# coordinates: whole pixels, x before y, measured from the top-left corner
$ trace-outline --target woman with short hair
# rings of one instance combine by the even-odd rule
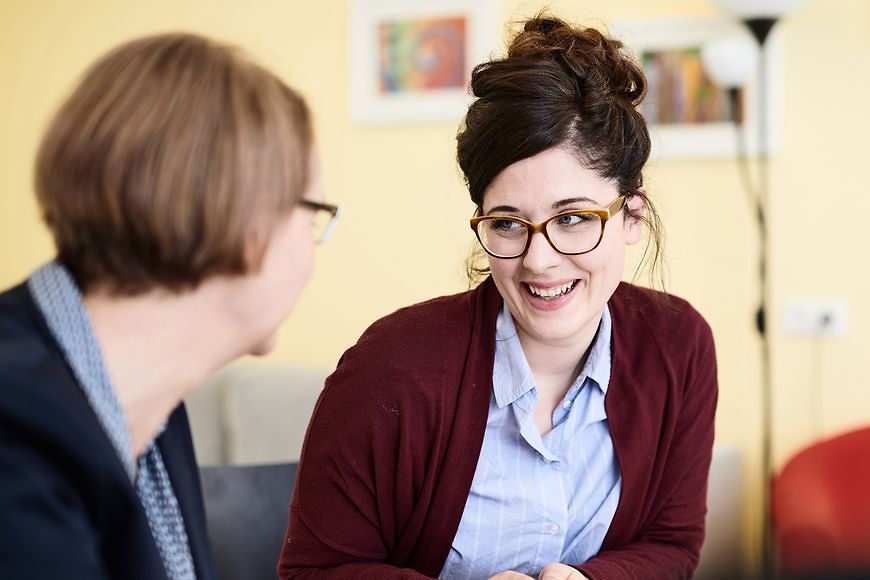
[[[289,314],[312,271],[315,214],[334,219],[337,208],[324,203],[308,108],[301,97],[273,74],[226,46],[192,34],[168,34],[134,40],[113,50],[93,65],[57,113],[43,138],[36,165],[36,195],[55,242],[58,257],[33,273],[25,283],[0,294],[0,574],[5,578],[209,579],[217,576],[208,545],[198,473],[183,399],[213,371],[241,355],[269,352],[281,321]]]

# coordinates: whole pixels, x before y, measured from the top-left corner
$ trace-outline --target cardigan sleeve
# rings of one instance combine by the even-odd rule
[[[699,317],[692,340],[695,346],[686,366],[682,401],[674,429],[674,437],[666,454],[662,482],[656,493],[652,513],[630,542],[600,553],[586,562],[574,566],[593,580],[664,579],[690,578],[696,566],[704,535],[707,487],[714,433],[714,419],[718,393],[714,342],[709,326]]]
[[[348,547],[339,545],[329,541],[326,536],[317,533],[305,523],[298,505],[291,505],[290,523],[282,550],[277,573],[281,579],[297,578],[306,579],[312,578],[330,580],[412,580],[429,578],[410,568],[401,568],[378,560],[369,555],[360,554]],[[362,530],[359,519],[353,515],[352,504],[346,504],[342,506],[331,506],[339,509],[346,508],[349,527],[358,530]],[[366,536],[378,535],[378,530],[371,526]]]
[[[342,357],[319,398],[303,446],[290,512],[290,519],[278,566],[280,578],[422,579],[437,576],[443,567],[462,515],[482,443],[490,398],[496,315],[501,303],[494,285],[487,281],[475,290],[432,300],[397,311],[372,325]]]
[[[351,349],[343,357],[319,399],[306,435],[296,479],[288,526],[278,565],[279,578],[358,579],[420,579],[428,577],[400,564],[401,554],[412,547],[402,545],[402,534],[414,518],[414,502],[420,492],[414,473],[425,474],[425,449],[416,443],[414,423],[420,422],[419,403],[401,392],[411,390],[394,387],[408,384],[410,378],[383,361]]]

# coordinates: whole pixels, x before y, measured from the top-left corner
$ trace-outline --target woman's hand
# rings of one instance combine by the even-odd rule
[[[551,563],[543,568],[537,580],[588,580],[587,577],[577,570],[569,566],[559,563]],[[513,571],[503,571],[489,578],[489,580],[536,580],[528,575]]]
[[[543,568],[538,578],[540,580],[588,580],[586,576],[574,568],[560,563],[551,563]]]

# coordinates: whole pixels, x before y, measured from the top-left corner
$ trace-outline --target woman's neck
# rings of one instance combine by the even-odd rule
[[[233,328],[222,324],[219,293],[204,286],[194,291],[178,294],[156,291],[131,297],[120,297],[98,292],[87,294],[84,299],[114,390],[125,413],[135,456],[139,455],[181,400],[211,373],[242,353],[232,342]]]
[[[518,329],[518,333],[525,357],[539,387],[542,379],[556,376],[568,381],[564,386],[565,392],[584,366],[591,345],[597,332],[599,324],[588,324],[588,328],[567,340],[555,341],[548,341],[542,340]],[[544,380],[545,386],[552,381]]]
[[[600,316],[597,323],[588,325],[588,329],[574,336],[570,340],[550,341],[541,340],[518,328],[518,334],[526,359],[535,381],[537,396],[534,413],[536,424],[542,436],[552,429],[552,415],[585,365],[591,345],[596,335],[600,321]]]

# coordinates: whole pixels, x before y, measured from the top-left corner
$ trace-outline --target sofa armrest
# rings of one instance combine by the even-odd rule
[[[741,456],[736,445],[718,442],[714,446],[708,488],[708,510],[706,520],[706,533],[695,578],[701,580],[743,578],[743,548],[741,539],[743,506],[742,494],[743,490],[743,480]]]

